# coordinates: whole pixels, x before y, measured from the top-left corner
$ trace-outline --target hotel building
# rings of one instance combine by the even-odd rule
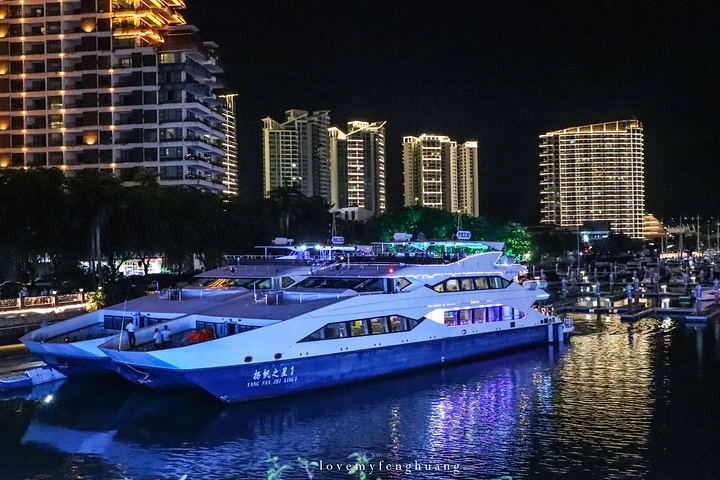
[[[111,172],[130,184],[140,170],[148,168],[157,171],[161,185],[190,185],[216,193],[237,189],[228,176],[237,170],[237,157],[229,157],[226,133],[235,122],[232,104],[216,95],[223,87],[216,78],[222,71],[217,63],[215,43],[201,41],[196,27],[187,25],[179,11],[185,7],[183,0],[67,0],[52,2],[40,0],[7,0],[0,3],[0,168],[58,167],[70,174],[88,168]]]
[[[281,187],[297,187],[305,196],[319,196],[330,202],[330,139],[328,130],[330,121],[329,110],[311,112],[293,109],[286,111],[286,122],[280,123],[269,117],[263,119],[264,189],[266,197],[274,189]]]
[[[460,212],[475,216],[479,215],[478,142],[470,141],[459,146],[447,136],[424,134],[418,137],[409,136],[403,137],[404,189],[404,201],[406,206],[421,206],[444,209],[453,212]]]
[[[370,216],[384,211],[386,207],[385,156],[385,122],[376,122],[372,123],[355,121],[348,123],[348,134],[335,127],[329,128],[330,144],[330,166],[331,186],[330,203],[338,208],[355,207],[367,210]]]
[[[644,161],[642,124],[636,120],[625,120],[577,127],[572,127],[540,135],[541,215],[541,223],[568,228],[579,228],[584,222],[597,221],[609,221],[612,229],[638,239],[644,238]]]

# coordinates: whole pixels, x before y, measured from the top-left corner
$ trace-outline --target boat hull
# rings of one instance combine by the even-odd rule
[[[225,402],[240,402],[290,394],[303,391],[328,387],[382,376],[398,374],[406,371],[529,347],[562,339],[562,324],[555,324],[505,330],[473,335],[462,336],[326,355],[261,363],[235,365],[216,368],[189,370],[158,368],[142,369],[142,376],[133,380],[155,386],[197,385]],[[122,373],[128,378],[128,365]],[[552,339],[549,334],[549,329],[553,329]]]
[[[106,373],[114,371],[110,359],[106,356],[101,354],[100,350],[93,346],[97,353],[93,353],[91,348],[85,348],[77,344],[70,343],[66,344],[56,344],[35,342],[21,339],[31,352],[49,366],[57,370],[67,376],[71,376]]]

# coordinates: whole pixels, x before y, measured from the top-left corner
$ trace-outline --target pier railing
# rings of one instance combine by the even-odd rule
[[[51,308],[70,305],[81,304],[87,302],[88,292],[81,293],[54,295],[30,296],[20,296],[15,299],[6,299],[0,300],[0,311],[5,311],[20,310],[36,308]]]

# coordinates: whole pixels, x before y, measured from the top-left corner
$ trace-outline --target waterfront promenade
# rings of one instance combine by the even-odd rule
[[[6,299],[0,300],[0,345],[17,343],[18,339],[26,333],[40,327],[43,323],[50,324],[77,316],[85,312],[89,306],[88,299],[88,293],[76,293],[63,295],[21,296],[15,299]]]

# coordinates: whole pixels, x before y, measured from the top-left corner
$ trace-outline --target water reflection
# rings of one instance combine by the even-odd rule
[[[0,437],[0,451],[9,452],[0,459],[3,478],[176,478],[185,473],[192,479],[264,478],[267,454],[277,455],[290,464],[298,457],[344,463],[353,451],[373,452],[373,460],[401,464],[458,464],[460,473],[407,470],[383,472],[382,478],[494,478],[503,475],[525,478],[647,478],[657,472],[656,465],[678,460],[685,450],[657,455],[658,448],[667,450],[667,430],[676,431],[675,412],[689,391],[702,394],[705,374],[717,376],[716,370],[700,367],[710,361],[717,363],[718,329],[678,327],[673,321],[648,319],[625,325],[615,317],[581,316],[574,321],[580,333],[569,346],[546,347],[486,360],[291,397],[226,407],[199,391],[155,392],[108,379],[90,382],[69,380],[55,390],[0,403],[0,425],[7,434]],[[318,472],[315,478],[349,478],[345,472]],[[702,423],[717,425],[717,414],[707,413]],[[720,397],[717,386],[706,400],[708,404]],[[687,381],[696,380],[700,371],[700,386],[687,389]],[[302,471],[296,468],[286,478],[302,478]]]

